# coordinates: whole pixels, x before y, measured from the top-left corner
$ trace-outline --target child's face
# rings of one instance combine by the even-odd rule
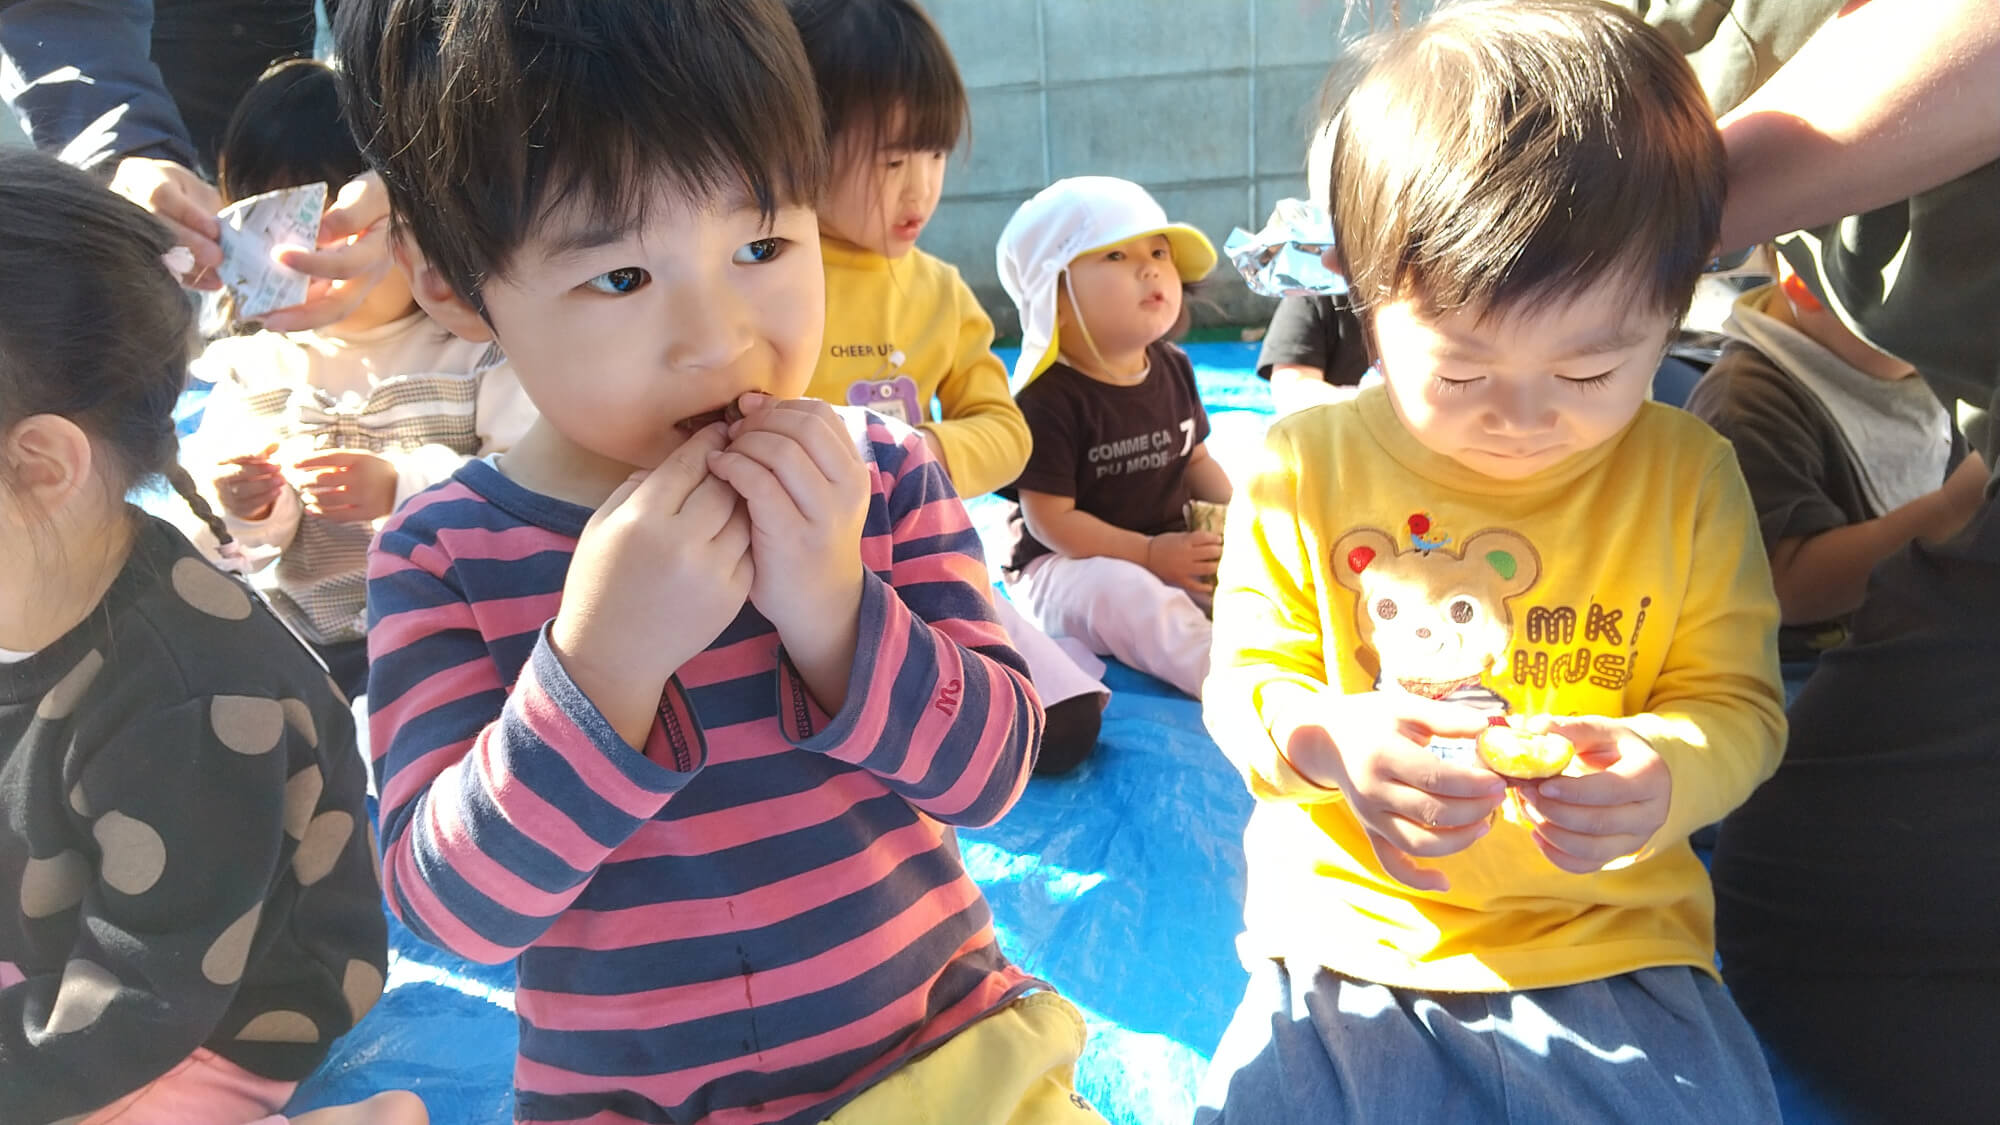
[[[1484,475],[1505,480],[1524,478],[1611,439],[1631,421],[1646,400],[1673,321],[1666,312],[1635,307],[1624,285],[1597,286],[1586,295],[1479,322],[1478,310],[1465,308],[1427,316],[1416,301],[1406,297],[1377,308],[1373,323],[1387,388],[1400,420],[1424,446]]]
[[[921,232],[938,207],[947,159],[946,152],[922,152],[899,149],[862,149],[861,144],[842,138],[834,145],[837,156],[833,182],[818,214],[823,231],[842,241],[896,259],[913,249]]]
[[[1066,288],[1058,304],[1059,328],[1063,352],[1073,357],[1088,355],[1093,344],[1104,357],[1131,355],[1169,334],[1180,316],[1183,289],[1166,236],[1152,235],[1078,257],[1069,264]]]
[[[651,469],[745,391],[759,391],[787,399],[803,394],[820,345],[824,318],[824,284],[814,212],[806,207],[785,207],[768,226],[748,198],[693,203],[677,194],[656,198],[643,225],[627,232],[597,228],[580,208],[557,212],[516,256],[507,274],[482,290],[489,319],[522,384],[548,424],[582,449],[626,465]]]

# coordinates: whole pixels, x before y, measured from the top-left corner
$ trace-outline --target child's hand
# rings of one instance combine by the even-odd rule
[[[1941,500],[1939,517],[1930,530],[1929,537],[1940,541],[1952,538],[1970,521],[1984,503],[1986,487],[1990,476],[1986,464],[1977,452],[1970,452],[1936,492]]]
[[[868,473],[842,420],[827,403],[814,400],[780,400],[752,392],[739,401],[745,417],[730,425],[728,448],[708,455],[709,469],[743,497],[749,512],[755,575],[749,600],[771,621],[822,705],[837,711],[845,686],[845,673],[815,676],[808,666],[844,647],[850,664],[863,576],[858,544],[869,501]]]
[[[1214,579],[1222,551],[1223,537],[1210,532],[1190,531],[1149,536],[1146,551],[1146,568],[1168,585],[1184,590],[1201,603],[1212,596]]]
[[[301,496],[307,508],[323,518],[337,522],[368,522],[387,516],[393,511],[398,478],[394,465],[379,455],[363,451],[333,451],[303,458],[294,464],[296,470],[312,478],[301,487]]]
[[[724,426],[716,423],[691,437],[655,470],[633,474],[594,512],[578,542],[563,589],[560,609],[551,628],[551,642],[573,681],[631,746],[645,745],[665,683],[684,664],[705,649],[738,614],[751,588],[750,528],[747,515],[731,486],[706,471],[706,459],[725,444]]]
[[[1672,791],[1671,773],[1658,752],[1623,721],[1608,718],[1535,716],[1523,724],[1525,730],[1561,733],[1576,745],[1578,762],[1590,771],[1579,776],[1561,776],[1518,785],[1523,810],[1533,828],[1535,842],[1549,860],[1564,871],[1580,874],[1596,872],[1610,862],[1642,850],[1667,819]]]
[[[1487,725],[1485,716],[1469,708],[1401,693],[1365,692],[1314,701],[1318,721],[1298,725],[1285,739],[1284,753],[1294,768],[1315,784],[1339,788],[1366,831],[1384,872],[1415,890],[1449,890],[1449,881],[1440,872],[1414,862],[1416,857],[1440,857],[1464,850],[1491,830],[1491,818],[1507,792],[1505,780],[1483,767],[1446,762],[1427,748],[1432,737],[1473,738]]]
[[[226,513],[236,519],[255,522],[267,518],[286,483],[278,466],[269,459],[279,447],[273,443],[259,453],[232,458],[222,462],[222,466],[233,470],[215,478],[214,485],[221,505]]]

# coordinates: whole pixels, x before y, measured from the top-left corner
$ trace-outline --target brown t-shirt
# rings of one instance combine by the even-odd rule
[[[1206,440],[1210,430],[1187,355],[1174,345],[1158,341],[1147,349],[1151,373],[1138,385],[1118,386],[1094,380],[1059,360],[1016,396],[1032,436],[1034,449],[1016,485],[1001,492],[1013,501],[1021,490],[1073,497],[1078,509],[1117,527],[1149,535],[1186,531],[1184,508],[1191,495],[1185,474],[1195,446]],[[1029,533],[1017,509],[1010,521],[1015,545],[1006,570],[1015,575],[1031,561],[1052,551]]]
[[[1691,394],[1686,408],[1731,441],[1753,499],[1767,552],[1785,538],[1804,538],[1885,515],[1873,508],[1858,468],[1834,418],[1816,396],[1758,350],[1734,340]],[[1810,660],[1845,639],[1847,622],[1845,618],[1822,623],[1784,627],[1779,635],[1782,659]],[[1966,453],[1964,440],[1954,426],[1946,473],[1957,466]]]

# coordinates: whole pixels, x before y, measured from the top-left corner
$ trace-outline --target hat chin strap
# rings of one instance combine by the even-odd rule
[[[1068,283],[1069,267],[1066,262],[1058,274],[1059,284],[1056,293],[1056,331],[1057,357],[1065,362],[1070,362],[1066,357],[1060,328],[1062,307],[1066,298],[1076,328],[1100,368],[1109,367],[1108,362],[1096,344],[1073,293],[1073,289]]]

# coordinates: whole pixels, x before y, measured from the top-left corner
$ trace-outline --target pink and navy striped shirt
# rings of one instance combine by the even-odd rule
[[[828,717],[810,699],[768,622],[751,607],[670,681],[643,755],[625,744],[567,675],[545,639],[588,509],[525,490],[481,460],[411,500],[382,531],[369,563],[371,733],[381,794],[384,884],[391,910],[421,938],[482,963],[518,958],[516,1119],[535,1122],[814,1122],[915,1054],[1040,984],[1000,953],[987,903],[960,863],[953,826],[991,824],[1018,798],[1039,745],[1043,712],[989,605],[979,543],[944,473],[916,434],[857,411],[845,413],[870,464],[873,490],[860,548],[867,576],[847,706]]]

